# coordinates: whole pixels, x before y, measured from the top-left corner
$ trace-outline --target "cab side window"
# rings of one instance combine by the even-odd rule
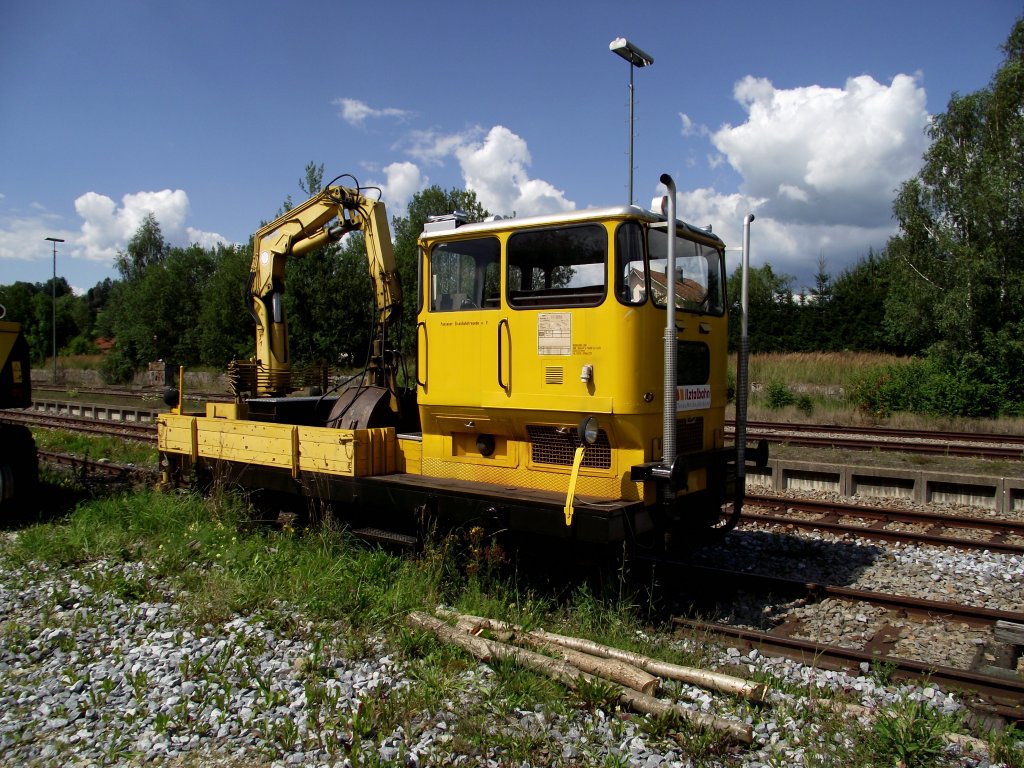
[[[647,298],[647,273],[644,256],[644,237],[640,226],[635,220],[621,223],[615,232],[615,273],[616,277],[615,290],[617,298],[624,304],[631,305],[643,304]]]
[[[496,238],[488,237],[437,243],[431,251],[429,260],[430,296],[430,309],[434,312],[441,312],[498,308],[500,304],[500,244]]]

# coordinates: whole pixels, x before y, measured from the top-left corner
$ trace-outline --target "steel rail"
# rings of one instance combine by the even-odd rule
[[[0,416],[0,421],[61,429],[72,431],[124,437],[148,442],[156,439],[157,428],[155,424],[72,417],[26,411],[4,411]]]
[[[671,622],[679,630],[702,636],[717,636],[747,648],[757,648],[762,654],[782,656],[810,666],[834,669],[853,669],[864,663],[873,665],[883,663],[895,679],[912,681],[924,678],[946,690],[972,693],[980,697],[983,709],[1018,722],[1024,720],[1024,679],[1005,677],[889,656],[867,650],[852,649],[788,637],[781,633],[782,629],[759,631],[717,623],[674,617]]]
[[[765,438],[774,443],[796,446],[912,453],[920,455],[937,455],[1019,460],[1024,458],[1024,435],[973,434],[927,430],[902,430],[890,428],[778,423],[762,421],[750,421],[747,426],[748,436]],[[100,410],[117,406],[81,402],[39,401],[58,409],[62,407]],[[135,399],[149,393],[111,389],[92,389],[89,393]],[[230,400],[226,395],[208,393],[200,395],[203,400]],[[726,435],[734,435],[734,427],[727,421]],[[158,411],[145,412],[152,419]]]
[[[973,443],[995,443],[1019,446],[1024,450],[1024,435],[1005,433],[971,433],[959,431],[896,428],[880,426],[863,426],[774,422],[755,420],[748,422],[748,428],[769,431],[793,432],[828,433],[836,432],[844,434],[889,437],[908,439]],[[726,426],[731,426],[733,422],[729,420]]]
[[[83,386],[73,388],[78,395],[90,395],[134,399],[147,397],[152,398],[162,399],[165,387],[153,387],[146,389],[129,389],[114,387],[93,387]],[[231,395],[224,392],[206,392],[187,390],[186,395],[189,399],[225,401],[229,401],[233,399]],[[33,391],[53,393],[57,396],[68,393],[70,388],[66,385],[58,385],[42,382],[33,382]]]
[[[775,443],[795,446],[861,450],[877,450],[925,455],[936,455],[1024,460],[1024,437],[1017,435],[987,435],[921,430],[901,430],[897,429],[798,424],[788,424],[754,421],[747,424],[748,437],[760,437]],[[726,435],[734,434],[733,428],[727,426]]]
[[[786,525],[808,530],[813,529],[897,542],[922,543],[966,549],[977,549],[1012,554],[1024,553],[1024,544],[1005,541],[1008,536],[1024,536],[1024,523],[988,518],[960,516],[801,499],[793,499],[747,494],[741,521]],[[989,532],[989,537],[983,540],[957,537],[933,532],[941,529],[959,529]],[[886,530],[883,526],[896,522],[902,522],[928,527],[927,531],[906,531]],[[786,515],[784,511],[789,509],[823,515],[819,518],[807,519]],[[860,525],[840,521],[841,517],[853,517],[874,520],[870,525]],[[767,514],[758,512],[750,506],[771,508],[783,514]]]
[[[809,582],[755,572],[735,570],[657,558],[639,558],[638,560],[653,566],[671,569],[673,576],[686,580],[684,583],[714,584],[716,589],[742,590],[789,599],[802,599],[812,602],[830,598],[851,602],[862,602],[909,615],[954,620],[977,627],[993,627],[999,620],[1024,625],[1024,612],[1009,611],[867,590],[816,582]]]
[[[138,478],[152,479],[159,475],[158,470],[154,467],[123,464],[80,457],[69,454],[44,450],[37,450],[37,455],[42,462],[59,466],[69,467],[84,475],[99,474],[118,480],[126,480]]]

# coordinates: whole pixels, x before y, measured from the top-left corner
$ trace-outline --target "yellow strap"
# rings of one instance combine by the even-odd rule
[[[564,509],[565,521],[567,527],[571,525],[574,512],[573,502],[579,471],[584,456],[585,446],[576,447],[569,485],[566,502]]]
[[[198,420],[195,416],[190,419],[190,441],[191,443],[190,450],[191,459],[194,464],[198,460],[199,452],[198,429]]]

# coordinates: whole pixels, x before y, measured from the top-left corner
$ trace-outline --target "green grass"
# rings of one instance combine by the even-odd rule
[[[809,353],[774,353],[752,354],[750,358],[750,382],[766,383],[773,381],[781,381],[793,386],[812,387],[820,389],[847,387],[861,374],[884,369],[887,365],[895,365],[906,360],[895,356],[873,353],[833,352],[813,352]],[[735,370],[736,359],[734,355],[730,366]]]
[[[149,563],[158,577],[174,578],[189,595],[188,609],[198,623],[224,619],[237,612],[250,613],[272,608],[276,601],[286,601],[316,620],[330,621],[344,618],[351,626],[376,629],[400,620],[411,607],[421,605],[433,584],[429,574],[420,573],[417,562],[362,547],[328,524],[300,536],[292,531],[268,529],[258,524],[240,500],[227,495],[209,500],[193,494],[171,495],[144,490],[85,502],[61,523],[29,527],[20,533],[13,555],[23,560],[37,558],[65,566],[101,559],[141,560]]]
[[[860,410],[850,398],[858,382],[889,367],[909,364],[909,359],[875,353],[835,352],[814,352],[810,353],[776,353],[754,354],[750,355],[748,417],[753,420],[811,423],[862,425],[880,424],[906,429],[933,429],[966,432],[1024,434],[1024,419],[1011,417],[993,418],[939,417],[903,412],[896,412],[884,417]],[[736,355],[730,358],[730,381],[735,379]],[[731,403],[728,416],[732,418],[734,403]]]

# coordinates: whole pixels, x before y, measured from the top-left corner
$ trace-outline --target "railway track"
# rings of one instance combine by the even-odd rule
[[[127,389],[123,387],[74,387],[74,391],[79,395],[123,399],[155,399],[162,402],[164,387],[154,387],[146,389]],[[190,400],[215,401],[227,401],[232,399],[230,395],[225,392],[207,392],[187,390],[185,394]],[[67,395],[70,387],[44,382],[33,382],[33,389],[37,394],[43,392],[52,393],[54,399]]]
[[[682,583],[713,584],[715,593],[730,594],[738,590],[756,593],[787,601],[817,602],[826,599],[834,599],[854,603],[864,603],[899,612],[901,615],[954,620],[973,627],[992,628],[999,622],[1024,625],[1024,613],[1000,610],[953,602],[932,600],[822,583],[810,582],[753,572],[702,565],[667,559],[640,560],[668,572]]]
[[[916,681],[925,678],[943,688],[968,693],[972,706],[984,713],[1020,722],[1024,720],[1024,679],[1010,668],[1016,657],[1009,647],[1002,649],[1003,667],[987,663],[985,653],[979,652],[969,670],[895,655],[890,651],[901,635],[893,622],[911,617],[919,621],[956,623],[958,632],[964,626],[992,630],[997,624],[1024,628],[1024,613],[997,610],[951,602],[937,601],[819,583],[809,583],[763,574],[661,559],[646,561],[658,570],[660,579],[672,579],[673,583],[712,585],[713,596],[729,602],[739,590],[769,596],[771,601],[795,601],[801,605],[831,599],[856,605],[863,604],[877,606],[895,619],[885,622],[862,647],[852,648],[800,638],[802,623],[790,616],[766,630],[682,616],[673,617],[672,622],[678,631],[701,637],[712,636],[735,647],[788,658],[798,662],[826,668],[864,671],[882,667],[896,679]],[[998,650],[993,642],[986,650]]]
[[[86,418],[28,411],[9,411],[0,412],[0,421],[25,424],[35,427],[43,427],[101,435],[107,435],[147,442],[156,442],[157,429],[155,423],[148,423],[107,419]]]
[[[37,455],[41,463],[48,464],[70,470],[80,477],[101,478],[117,481],[148,480],[155,480],[160,476],[157,468],[103,461],[53,451],[37,450]]]
[[[711,617],[735,604],[739,595],[756,593],[754,621],[748,616],[733,624],[683,615],[672,618],[676,629],[691,636],[717,640],[732,647],[836,670],[881,670],[896,680],[919,681],[924,678],[944,689],[964,692],[968,703],[980,714],[1024,723],[1024,678],[1014,669],[1021,652],[1019,639],[1024,633],[1024,613],[1014,610],[1000,610],[944,600],[939,600],[756,573],[757,564],[749,562],[738,570],[674,561],[651,562],[662,582],[694,586],[692,595],[682,595],[689,611],[710,606]],[[1024,523],[906,509],[878,508],[842,503],[748,495],[742,521],[853,536],[858,538],[1015,554],[1024,553]],[[813,626],[804,624],[806,617],[833,616],[829,603],[845,603],[854,614],[860,614],[860,606],[871,606],[864,641],[851,643],[846,627],[830,626],[836,639],[821,643]],[[928,627],[926,634],[939,631],[941,637],[967,638],[956,643],[978,642],[972,663],[949,663],[948,645],[927,649],[903,641],[909,626]]]
[[[838,426],[750,421],[747,426],[747,438],[763,438],[772,443],[796,446],[859,450],[875,450],[930,455],[1020,460],[1024,459],[1024,435],[970,433],[926,430],[911,430],[871,427]],[[734,426],[730,423],[727,427],[727,435],[734,435]]]
[[[840,534],[847,533],[863,534],[868,528],[877,538],[888,540],[902,540],[898,526],[909,526],[920,542],[963,547],[988,548],[994,551],[1016,553],[1024,552],[1024,525],[986,518],[984,527],[975,519],[962,520],[949,516],[901,511],[889,507],[881,509],[849,505],[844,507],[807,501],[785,504],[776,497],[748,496],[748,504],[775,510],[768,513],[749,508],[744,517],[749,521],[772,523],[827,530]],[[139,409],[79,403],[37,402],[37,410],[7,411],[0,415],[0,419],[32,425],[122,437],[147,442],[155,441],[156,431],[154,419],[158,412]],[[983,535],[973,532],[967,539],[952,532],[979,528],[988,531]],[[795,511],[811,514],[810,518],[801,518]],[[764,427],[767,422],[753,422],[758,427]],[[888,442],[887,447],[896,450],[896,445]],[[871,520],[866,524],[855,520]],[[813,429],[806,424],[801,429]],[[926,433],[943,435],[948,433]]]
[[[844,503],[747,494],[741,521],[788,526],[801,529],[826,531],[838,535],[852,535],[894,542],[915,543],[1016,554],[1024,553],[1024,522],[985,517],[952,515],[944,513],[887,507],[875,507]]]
[[[782,656],[810,666],[841,670],[876,668],[881,664],[892,679],[917,682],[924,679],[946,690],[958,691],[968,694],[967,702],[977,711],[1019,723],[1024,721],[1024,681],[1014,674],[1005,676],[886,656],[872,649],[853,649],[790,637],[778,630],[763,631],[679,617],[671,620],[677,630],[707,638],[712,637],[741,649],[755,649],[767,656]]]

